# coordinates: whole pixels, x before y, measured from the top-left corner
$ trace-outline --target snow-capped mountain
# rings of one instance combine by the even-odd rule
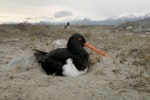
[[[108,18],[104,20],[100,20],[98,21],[92,20],[89,18],[77,16],[70,16],[58,18],[52,17],[54,16],[46,17],[17,17],[19,18],[14,17],[0,16],[0,24],[9,23],[7,24],[12,23],[10,24],[15,23],[23,23],[25,22],[30,23],[34,23],[49,24],[63,24],[69,21],[72,24],[78,24],[82,25],[80,24],[89,25],[115,25],[126,22],[130,21],[134,21],[146,18],[149,18],[150,17],[150,13],[146,12],[148,13],[138,13],[128,14],[124,14],[119,16],[115,16]]]
[[[148,13],[138,13],[128,14],[124,14],[119,16],[115,16],[108,18],[105,20],[103,21],[107,23],[105,24],[114,25],[126,22],[130,21],[134,21],[143,19],[148,18],[150,17],[150,13],[146,12]]]

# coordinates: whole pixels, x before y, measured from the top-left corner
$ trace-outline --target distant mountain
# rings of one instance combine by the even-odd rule
[[[86,18],[79,19],[81,18],[77,17],[79,18],[70,18],[70,21],[68,21],[72,24],[79,25],[116,25],[127,22],[141,20],[141,19],[150,18],[150,13],[145,13],[147,14],[143,14],[142,16],[131,14],[123,16],[118,16],[120,17],[116,16],[108,18],[105,20],[98,20],[100,21],[93,20]],[[64,24],[66,22],[66,18],[65,20],[59,22],[55,22],[55,24]],[[45,22],[45,23],[49,24],[46,22]]]
[[[10,24],[8,23],[24,23],[22,22],[28,23],[32,23],[47,24],[64,24],[68,22],[69,20],[70,24],[83,25],[116,25],[127,22],[141,20],[141,19],[150,18],[150,13],[145,13],[143,14],[129,14],[122,16],[116,16],[108,18],[104,20],[97,20],[99,21],[88,19],[90,18],[85,18],[72,16],[60,18],[48,17],[35,17],[31,18],[33,17],[29,18],[31,17],[25,18],[17,18],[20,20],[13,20],[12,18],[8,17],[0,16],[0,24],[6,23]]]
[[[116,25],[127,22],[141,20],[142,19],[149,18],[150,17],[150,13],[148,13],[142,16],[139,16],[132,14],[124,16],[118,17],[111,17],[103,21],[107,23],[104,24],[111,25]]]
[[[150,27],[150,17],[146,18],[139,20],[133,22],[134,24],[139,26]]]

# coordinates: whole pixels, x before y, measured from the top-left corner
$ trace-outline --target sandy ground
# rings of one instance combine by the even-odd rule
[[[32,36],[27,34],[19,33],[15,34],[15,33],[6,35],[4,31],[1,31],[0,35],[0,100],[150,100],[150,64],[149,66],[150,59],[146,57],[146,61],[143,59],[143,54],[150,55],[150,39],[150,35],[142,34],[138,33],[134,33],[123,31],[118,31],[112,32],[112,28],[105,28],[100,26],[90,31],[92,34],[89,36],[86,32],[87,27],[80,29],[74,29],[74,31],[85,33],[88,42],[107,53],[110,56],[106,58],[101,58],[97,57],[95,53],[91,53],[93,65],[92,63],[88,72],[84,75],[77,77],[67,77],[49,76],[44,73],[34,58],[32,49],[34,48],[46,51],[49,51],[58,47],[51,44],[56,39],[64,37],[58,37],[54,35],[53,37],[40,35],[41,36]],[[14,61],[18,61],[13,66],[12,62]],[[139,63],[142,59],[146,63]],[[66,39],[71,35],[69,34],[64,38]],[[143,51],[145,53],[139,53]],[[148,46],[143,46],[146,44]],[[70,32],[70,28],[68,32]]]

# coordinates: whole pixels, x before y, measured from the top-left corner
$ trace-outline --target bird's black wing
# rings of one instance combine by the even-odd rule
[[[55,61],[65,63],[67,59],[71,57],[71,53],[65,48],[60,48],[49,52],[45,55],[44,62],[47,63],[52,62],[50,61]]]
[[[71,57],[71,53],[65,48],[59,48],[61,49],[57,49],[49,52],[44,56],[43,57],[43,58],[40,63],[42,67],[45,71],[47,74],[51,74],[55,73],[57,75],[62,75],[62,66],[65,64],[67,59]]]

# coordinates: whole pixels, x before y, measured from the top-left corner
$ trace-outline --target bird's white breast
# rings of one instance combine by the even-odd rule
[[[66,61],[66,64],[62,67],[63,71],[62,74],[65,76],[78,76],[86,73],[88,68],[88,67],[84,70],[83,71],[79,71],[75,66],[73,63],[72,59],[70,58],[69,57]]]

